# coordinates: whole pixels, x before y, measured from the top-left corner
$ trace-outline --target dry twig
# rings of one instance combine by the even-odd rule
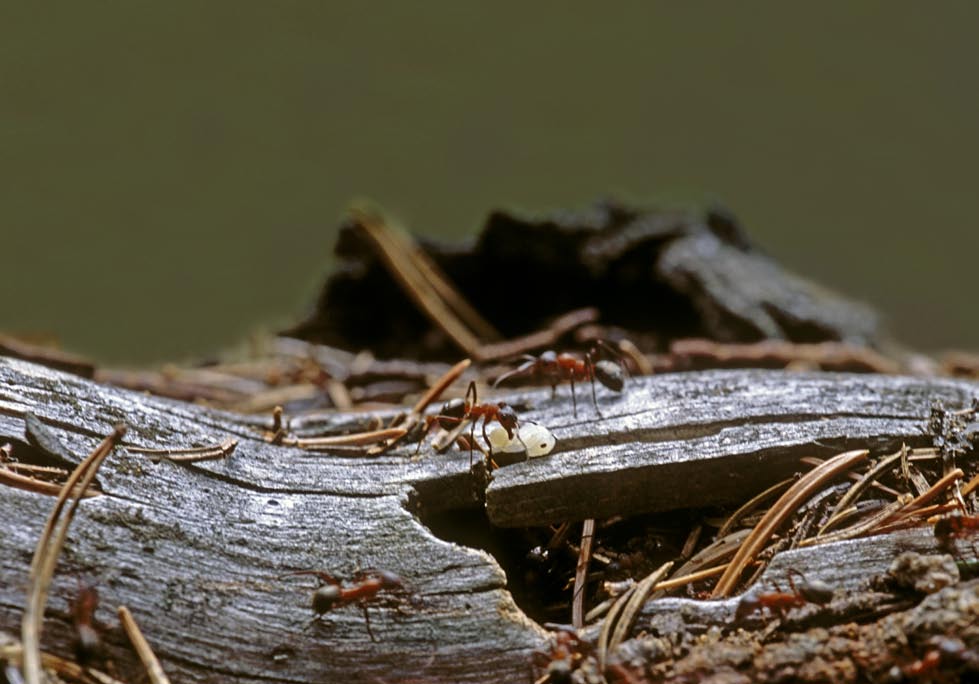
[[[595,519],[588,519],[583,522],[582,533],[582,539],[575,574],[573,594],[572,617],[572,624],[577,630],[584,626],[584,613],[583,608],[585,587],[588,567],[590,560],[594,535]]]
[[[149,644],[143,635],[129,610],[126,606],[119,606],[117,612],[122,625],[145,668],[152,684],[169,684],[169,679],[165,674],[159,661],[153,652]]]
[[[22,620],[22,640],[24,651],[24,670],[27,684],[42,684],[40,641],[44,609],[51,580],[72,519],[79,503],[80,498],[73,498],[62,520],[62,513],[69,498],[77,491],[86,491],[91,484],[101,464],[126,433],[125,425],[119,425],[74,470],[62,490],[40,536],[31,564],[27,600]]]
[[[712,598],[720,598],[728,596],[734,589],[744,570],[783,522],[803,503],[828,482],[840,474],[850,469],[869,456],[869,450],[856,450],[837,455],[803,476],[770,508],[745,540],[713,590]]]
[[[229,456],[238,444],[238,439],[228,438],[219,443],[200,447],[169,449],[163,449],[126,446],[126,450],[132,453],[146,455],[156,459],[161,459],[174,462],[189,463],[207,460],[213,460]]]
[[[405,292],[426,316],[469,356],[476,356],[483,342],[480,338],[480,333],[488,340],[499,339],[499,335],[478,314],[428,259],[421,256],[421,252],[402,231],[396,229],[378,215],[361,210],[355,210],[353,218],[373,244],[378,255]]]
[[[604,671],[608,653],[624,640],[631,629],[641,608],[661,577],[667,573],[672,566],[672,561],[664,564],[641,581],[628,590],[616,601],[602,625],[597,644],[597,655],[600,671]]]

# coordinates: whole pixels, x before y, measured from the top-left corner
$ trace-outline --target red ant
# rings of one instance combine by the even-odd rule
[[[100,639],[94,625],[94,614],[98,606],[99,598],[97,588],[81,584],[79,592],[71,604],[72,619],[77,637],[75,646],[76,658],[79,664],[86,665],[101,654],[102,648]]]
[[[303,575],[312,575],[320,579],[320,584],[312,596],[311,603],[315,616],[307,626],[307,628],[333,609],[353,603],[359,603],[363,611],[367,631],[372,641],[377,641],[371,629],[367,603],[375,598],[381,590],[394,591],[404,590],[404,586],[400,577],[388,571],[373,569],[367,569],[356,572],[352,579],[353,584],[343,588],[341,581],[329,574],[321,571],[305,570],[283,574],[278,578]]]
[[[936,537],[942,540],[949,540],[954,537],[960,537],[971,531],[979,530],[979,516],[957,515],[951,515],[942,518],[937,521],[934,528],[934,533]]]
[[[550,636],[548,652],[535,651],[533,658],[537,666],[544,668],[544,675],[537,680],[535,684],[546,682],[550,684],[565,684],[571,681],[572,674],[580,665],[591,650],[590,644],[580,639],[573,629],[569,627],[563,627]]]
[[[906,666],[898,668],[895,674],[915,678],[930,674],[944,664],[951,669],[964,665],[971,669],[975,669],[979,664],[979,656],[969,650],[961,639],[941,635],[931,636],[927,643],[929,648],[921,658]]]
[[[789,569],[787,576],[791,589],[790,593],[782,592],[776,584],[774,592],[765,592],[745,595],[739,602],[735,614],[735,621],[744,619],[760,609],[767,609],[771,612],[778,612],[783,619],[789,609],[802,606],[808,603],[824,605],[833,599],[834,590],[829,585],[821,581],[809,581],[798,571]],[[792,575],[797,576],[803,581],[797,588]]]
[[[619,355],[617,351],[604,342],[598,342],[598,346],[594,347],[580,359],[568,353],[558,353],[548,350],[536,357],[531,355],[523,355],[524,363],[495,379],[494,387],[509,378],[524,374],[529,374],[544,380],[552,387],[552,399],[556,391],[557,384],[565,380],[570,381],[573,404],[573,415],[577,417],[575,381],[589,381],[596,413],[601,417],[595,390],[596,379],[605,387],[616,392],[621,392],[624,386],[625,374],[622,362],[616,363],[605,360],[595,360],[600,348]]]
[[[469,385],[464,399],[453,399],[445,403],[437,415],[428,417],[424,435],[435,421],[445,430],[451,430],[453,425],[458,426],[468,420],[471,424],[469,441],[470,455],[470,467],[472,467],[476,422],[482,417],[482,434],[485,442],[492,453],[492,446],[487,434],[487,424],[496,421],[502,426],[511,441],[515,437],[523,444],[519,434],[519,421],[515,410],[505,402],[480,404],[478,401],[476,384],[473,380]]]

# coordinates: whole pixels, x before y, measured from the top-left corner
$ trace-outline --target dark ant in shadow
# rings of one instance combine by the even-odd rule
[[[598,415],[602,417],[598,404],[595,387],[596,380],[605,387],[615,392],[622,392],[626,375],[622,354],[603,341],[599,341],[592,349],[585,353],[584,358],[580,358],[568,353],[557,353],[551,350],[545,351],[538,356],[523,355],[524,362],[518,367],[499,376],[494,383],[493,388],[510,378],[522,375],[530,375],[543,381],[551,386],[553,399],[558,384],[566,380],[570,382],[573,405],[573,415],[577,419],[577,406],[575,388],[575,382],[590,382],[593,404]],[[618,357],[618,362],[596,359],[603,349]]]
[[[400,592],[404,590],[403,581],[395,574],[387,571],[375,569],[365,569],[354,574],[349,585],[345,587],[339,579],[325,572],[313,570],[296,571],[280,575],[279,579],[292,576],[309,575],[315,576],[320,582],[311,599],[311,606],[315,614],[314,618],[307,624],[305,630],[333,609],[355,603],[359,604],[363,612],[367,632],[372,642],[377,642],[371,628],[367,606],[381,591]]]
[[[963,537],[971,531],[979,531],[979,516],[960,515],[950,515],[939,519],[936,523],[934,529],[934,533],[937,538],[944,543],[950,543],[953,538],[959,537]]]
[[[99,603],[99,595],[97,589],[93,586],[79,582],[79,592],[71,603],[71,612],[73,625],[76,633],[75,646],[75,652],[78,663],[84,666],[101,657],[103,653],[101,640],[95,626],[94,615]]]
[[[735,614],[735,620],[740,621],[750,616],[758,610],[765,609],[773,613],[777,612],[783,620],[789,609],[803,606],[808,603],[824,605],[832,600],[834,592],[833,587],[822,581],[808,581],[802,573],[793,569],[789,569],[787,576],[791,592],[782,592],[776,584],[775,591],[746,594],[739,602]],[[797,586],[792,576],[800,577],[801,583]]]

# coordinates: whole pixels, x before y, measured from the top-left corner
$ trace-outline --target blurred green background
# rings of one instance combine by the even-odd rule
[[[2,236],[0,331],[53,333],[69,348],[117,364],[188,358],[232,345],[257,328],[288,324],[304,313],[329,268],[337,223],[352,198],[371,197],[419,233],[461,239],[476,232],[492,207],[532,210],[581,207],[606,194],[640,202],[721,199],[737,213],[756,242],[786,266],[881,308],[897,337],[924,348],[979,347],[973,267],[979,246],[974,224],[979,111],[977,87],[979,3],[648,3],[475,3],[442,1],[425,3],[193,2],[4,3],[0,13],[0,232]]]

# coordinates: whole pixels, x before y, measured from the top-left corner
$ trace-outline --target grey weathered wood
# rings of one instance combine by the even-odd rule
[[[22,362],[0,359],[0,439],[23,440],[25,412],[34,412],[80,459],[120,420],[131,426],[125,444],[147,447],[181,447],[214,443],[230,436],[240,439],[235,453],[226,460],[181,466],[117,451],[98,474],[105,496],[82,502],[52,590],[44,643],[55,653],[71,653],[66,607],[81,575],[97,581],[104,601],[97,618],[114,625],[111,607],[128,604],[175,681],[532,681],[528,655],[543,644],[544,633],[513,605],[498,564],[486,554],[435,539],[414,514],[417,509],[446,510],[478,506],[483,487],[479,471],[470,473],[468,453],[455,451],[437,457],[426,448],[417,459],[412,445],[374,459],[308,453],[263,442],[258,420],[115,389]],[[487,510],[496,524],[513,525],[704,504],[713,492],[724,500],[739,500],[793,469],[801,454],[827,455],[846,445],[919,440],[931,401],[966,405],[979,386],[957,381],[841,375],[796,375],[776,372],[724,371],[631,380],[621,397],[600,390],[605,420],[597,420],[588,402],[580,401],[578,422],[571,417],[566,387],[551,401],[547,390],[512,395],[524,417],[550,426],[560,443],[552,456],[499,469],[486,493]],[[305,632],[311,581],[274,579],[285,571],[312,567],[343,576],[359,567],[380,567],[402,575],[415,598],[371,608],[377,643],[370,643],[357,608],[341,608]],[[17,632],[31,552],[53,499],[5,488],[0,502],[0,630]],[[106,633],[111,653],[126,674],[140,670],[117,627]],[[352,424],[350,415],[322,419],[326,425]]]
[[[531,681],[529,653],[542,645],[543,631],[523,616],[504,589],[505,577],[497,564],[484,553],[437,540],[406,508],[411,479],[442,477],[451,492],[454,474],[435,461],[416,463],[393,456],[368,461],[304,454],[295,449],[270,446],[230,415],[104,387],[22,362],[0,360],[0,439],[23,439],[25,410],[38,414],[77,455],[84,455],[111,424],[124,419],[131,427],[125,443],[159,447],[210,443],[231,435],[241,440],[234,454],[226,461],[189,466],[159,463],[118,450],[104,465],[97,478],[107,495],[81,503],[52,590],[44,645],[55,653],[72,654],[65,613],[80,576],[96,580],[104,603],[96,617],[110,624],[115,605],[128,604],[175,682],[258,681]],[[6,488],[0,497],[0,629],[17,633],[31,553],[54,499]],[[339,608],[309,630],[311,579],[275,579],[287,570],[313,568],[348,577],[358,567],[379,567],[402,575],[414,598],[370,608],[377,643],[370,643],[358,608]],[[106,635],[113,658],[131,675],[140,669],[117,626]]]
[[[826,607],[808,606],[793,611],[783,623],[794,631],[817,616],[823,618],[822,624],[834,624],[832,611],[845,615],[835,623],[852,620],[850,601],[864,601],[877,590],[893,561],[898,555],[907,552],[929,555],[949,553],[950,549],[935,538],[931,525],[868,538],[862,538],[791,550],[778,554],[766,568],[755,585],[766,591],[773,591],[775,586],[788,591],[788,570],[797,570],[809,579],[825,581],[836,590],[834,601]],[[676,597],[665,597],[646,604],[634,631],[662,635],[681,633],[693,635],[704,633],[712,627],[727,628],[732,627],[740,595],[724,600],[702,601]],[[956,558],[963,562],[974,562],[977,552],[967,540],[960,540],[955,547]],[[740,626],[758,628],[768,623],[767,614],[759,613],[742,622]],[[882,596],[869,597],[883,603]]]
[[[567,388],[559,389],[556,402],[542,401],[536,409],[521,415],[549,426],[558,442],[552,455],[500,469],[486,491],[486,505],[490,520],[498,526],[532,526],[558,521],[740,502],[799,469],[800,456],[828,457],[848,448],[896,448],[902,441],[910,446],[927,444],[925,425],[933,400],[949,406],[967,406],[979,392],[978,383],[944,379],[850,374],[739,370],[673,374],[631,379],[621,396],[599,389],[604,420],[597,417],[590,403],[579,399],[579,421],[567,414]]]

